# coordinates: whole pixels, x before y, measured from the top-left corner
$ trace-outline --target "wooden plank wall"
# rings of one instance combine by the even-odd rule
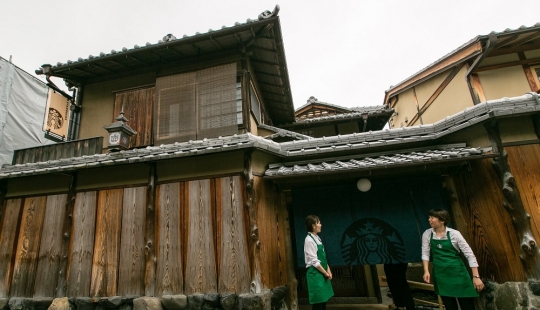
[[[216,180],[216,210],[217,214],[216,218],[218,242],[218,290],[220,294],[229,292],[244,293],[249,293],[251,276],[250,273],[247,241],[246,238],[246,226],[243,220],[245,216],[244,217],[242,181],[240,176],[220,178]]]
[[[462,172],[453,178],[463,216],[470,238],[470,245],[478,260],[480,273],[482,276],[500,283],[508,281],[526,281],[526,276],[519,258],[519,244],[508,214],[503,208],[502,186],[496,173],[491,163],[491,159],[470,161],[472,172]]]
[[[44,222],[39,253],[38,265],[36,275],[34,291],[34,297],[57,296],[56,292],[57,288],[62,248],[63,226],[66,213],[67,194],[55,195],[47,196]]]
[[[46,204],[46,196],[26,198],[24,201],[23,213],[20,222],[20,227],[17,244],[13,274],[10,290],[10,296],[33,296],[34,281],[36,276],[36,270],[38,262],[39,250],[41,233],[43,226]]]
[[[66,142],[47,145],[38,147],[16,150],[14,152],[12,163],[13,165],[18,164],[41,162],[63,158],[79,157],[85,155],[101,154],[103,149],[103,137],[96,137]]]
[[[207,179],[191,181],[186,183],[186,193],[188,202],[186,219],[188,229],[186,255],[186,271],[185,294],[204,293],[217,293],[217,284],[215,252],[215,230],[213,223],[215,215],[214,204],[214,182]]]
[[[92,267],[92,263],[94,244],[95,227],[97,200],[97,191],[95,191],[77,193],[73,213],[71,244],[69,256],[67,276],[67,296],[74,297],[85,297],[90,296],[90,282]]]
[[[288,264],[294,262],[288,262],[286,250],[293,251],[286,248],[286,238],[290,237],[288,230],[288,213],[281,197],[274,189],[272,183],[264,180],[260,177],[254,177],[255,199],[255,204],[258,209],[258,217],[257,222],[259,226],[259,236],[261,244],[261,256],[265,261],[261,266],[262,282],[264,287],[271,288],[282,285],[289,284]]]
[[[526,211],[530,214],[531,227],[533,235],[537,243],[540,242],[540,202],[538,199],[540,196],[540,144],[531,144],[529,145],[523,145],[519,146],[505,147],[508,155],[508,162],[513,175],[514,175],[519,192]]]
[[[98,192],[95,238],[91,281],[90,296],[116,296],[118,280],[118,264],[120,239],[121,223],[123,191],[122,189],[115,189],[113,190],[103,190]]]
[[[152,144],[152,121],[155,87],[150,87],[119,93],[116,94],[113,112],[113,118],[117,118],[123,108],[124,115],[128,120],[127,124],[138,133],[130,138],[129,148],[137,146],[144,146]],[[112,122],[117,121],[113,119]]]
[[[155,204],[155,220],[156,276],[151,283],[145,283],[145,265],[147,187],[109,189],[76,193],[73,206],[72,223],[67,265],[65,294],[70,297],[87,297],[145,295],[147,287],[155,287],[154,296],[170,294],[217,293],[235,292],[239,294],[249,292],[251,280],[247,241],[247,214],[244,206],[245,202],[244,183],[241,175],[220,178],[161,184],[156,187]],[[0,293],[0,297],[62,297],[58,286],[64,225],[67,214],[67,194],[4,200],[0,223]],[[263,215],[259,221],[272,223],[264,229],[272,234],[264,239],[270,246],[267,251],[279,250],[278,261],[280,273],[268,288],[286,283],[285,270],[282,266],[285,255],[282,238],[284,233],[281,224],[287,217],[280,215],[275,198],[265,198],[261,206],[273,208],[267,215],[278,222],[270,221]]]
[[[8,297],[13,269],[13,256],[15,252],[16,242],[15,242],[19,225],[23,199],[7,199],[3,207],[0,235],[0,266],[3,266],[0,269],[0,297],[4,298]]]
[[[123,197],[121,235],[119,272],[118,287],[118,295],[125,296],[135,295],[136,296],[144,296],[144,286],[145,264],[144,246],[145,244],[145,230],[140,228],[145,227],[146,219],[146,187],[137,187],[135,188],[128,188],[124,189]]]
[[[184,225],[181,215],[181,207],[180,202],[181,196],[181,183],[170,183],[157,186],[156,199],[156,215],[157,219],[156,224],[156,252],[157,260],[156,273],[155,296],[161,296],[167,294],[178,294],[183,292],[183,263],[181,247],[182,245],[182,228]]]

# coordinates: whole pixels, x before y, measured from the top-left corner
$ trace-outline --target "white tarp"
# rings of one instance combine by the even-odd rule
[[[55,143],[43,137],[44,133],[42,129],[46,103],[47,101],[48,87],[42,82],[33,77],[28,73],[4,59],[0,57],[0,165],[7,164],[11,164],[14,150],[40,146]]]

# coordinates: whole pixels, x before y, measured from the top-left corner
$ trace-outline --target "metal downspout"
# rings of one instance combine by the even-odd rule
[[[82,84],[81,86],[77,86],[77,93],[74,106],[73,107],[74,114],[73,116],[74,118],[72,126],[71,136],[72,140],[74,140],[78,139],[79,132],[80,126],[81,108],[82,100],[82,88],[83,90]]]
[[[484,49],[484,52],[479,55],[468,70],[465,76],[465,77],[470,93],[474,105],[476,105],[480,103],[479,99],[476,95],[473,88],[470,80],[470,76],[472,72],[476,67],[495,47],[497,43],[497,37],[494,33],[488,35],[488,40]]]

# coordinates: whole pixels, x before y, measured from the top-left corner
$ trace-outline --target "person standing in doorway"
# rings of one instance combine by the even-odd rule
[[[384,271],[386,276],[388,287],[391,293],[394,304],[398,309],[415,310],[415,305],[413,297],[409,286],[407,280],[406,273],[408,265],[407,263],[397,263],[393,264],[389,263],[390,264],[384,264]]]
[[[440,209],[433,209],[429,211],[429,223],[431,228],[425,231],[422,237],[422,256],[424,271],[423,280],[428,283],[433,282],[435,293],[441,296],[443,303],[447,310],[458,310],[458,304],[462,310],[474,310],[474,299],[484,287],[484,285],[480,277],[476,258],[470,247],[459,231],[446,227],[450,220],[450,215],[446,210]],[[468,272],[459,254],[463,253],[471,268],[472,272],[472,282]],[[433,265],[433,275],[431,275],[428,268],[430,259],[432,257]]]
[[[326,310],[326,303],[334,294],[333,289],[331,284],[332,274],[330,267],[328,266],[325,249],[319,236],[318,235],[321,231],[322,225],[318,217],[314,215],[308,215],[306,219],[305,223],[308,234],[305,239],[304,246],[304,254],[306,267],[307,269],[306,276],[309,298],[309,302],[312,306],[312,310]]]

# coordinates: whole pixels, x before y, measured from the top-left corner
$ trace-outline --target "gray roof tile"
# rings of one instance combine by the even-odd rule
[[[133,162],[154,161],[162,159],[188,156],[254,147],[275,154],[291,158],[315,154],[329,154],[338,152],[354,150],[375,149],[380,146],[395,144],[405,144],[411,142],[433,140],[499,115],[518,114],[525,114],[540,111],[540,102],[536,93],[530,93],[522,96],[485,102],[449,117],[432,125],[380,130],[371,132],[318,138],[311,138],[289,142],[278,143],[261,137],[245,134],[163,145],[105,154],[88,155],[77,157],[34,163],[10,165],[3,166],[0,170],[0,179],[36,174],[49,173],[55,171],[65,171]],[[385,155],[376,159],[370,158],[342,160],[341,168],[335,168],[337,163],[313,163],[305,168],[297,168],[305,172],[321,170],[365,167],[409,163],[413,161],[420,162],[452,158],[478,156],[483,156],[482,150],[463,147],[458,150],[431,150],[429,154],[420,152],[420,153]],[[286,174],[294,173],[286,167],[280,170],[269,169],[268,175],[274,175],[280,171]]]

